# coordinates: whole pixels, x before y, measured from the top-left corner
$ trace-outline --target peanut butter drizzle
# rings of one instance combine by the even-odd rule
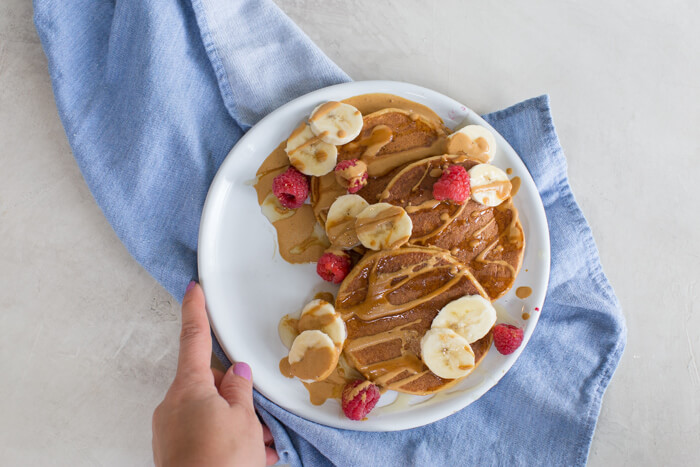
[[[339,148],[339,158],[346,158],[358,157],[368,165],[368,176],[377,178],[399,166],[432,155],[441,154],[445,152],[447,130],[440,119],[426,118],[422,115],[390,106],[369,115],[364,113],[365,127],[356,140]],[[397,125],[394,129],[382,124],[373,123],[373,119],[390,112],[405,115],[411,124]],[[393,148],[390,143],[397,138],[405,136],[409,137],[413,134],[421,134],[425,138],[421,142],[407,149]],[[369,148],[367,142],[376,138],[378,143]],[[383,138],[376,135],[375,128],[381,129]],[[359,153],[357,148],[366,148]],[[389,137],[389,131],[393,135],[391,141]],[[399,134],[393,134],[396,130]]]
[[[401,207],[393,206],[378,213],[375,217],[367,218],[357,218],[355,222],[355,230],[358,235],[377,230],[386,226],[386,231],[391,235],[391,228],[395,222],[396,222],[403,216],[405,211]]]
[[[330,101],[321,105],[314,113],[309,119],[309,121],[316,121],[341,105],[341,103],[336,101]]]
[[[326,233],[332,245],[343,248],[349,248],[359,243],[355,226],[356,217],[352,216],[346,216],[333,222],[326,222]]]
[[[351,380],[360,377],[354,369],[350,368],[345,359],[340,353],[341,348],[337,348],[339,356],[330,375],[321,381],[311,382],[302,382],[309,393],[310,402],[315,405],[322,405],[327,399],[332,398],[340,399],[344,386]],[[312,309],[299,320],[289,315],[285,315],[280,321],[278,327],[281,339],[287,348],[291,347],[292,340],[301,332],[308,329],[320,329],[335,319],[333,315],[314,316],[314,309]],[[286,356],[280,360],[279,367],[281,374],[288,378],[293,378],[295,374]],[[333,304],[334,298],[330,292],[319,292],[313,297]],[[318,310],[322,304],[318,304]]]
[[[320,299],[332,304],[336,301],[332,293],[328,292],[319,292],[315,294],[314,299]]]
[[[484,163],[488,162],[489,158],[488,154],[489,148],[488,142],[482,136],[473,141],[470,137],[463,133],[457,132],[450,136],[447,140],[446,152],[450,154],[464,154],[480,162]]]
[[[310,402],[314,405],[322,405],[327,399],[340,399],[345,386],[349,381],[346,376],[344,369],[339,365],[334,370],[325,380],[309,383],[304,381],[303,384],[309,393]]]
[[[347,307],[341,307],[349,297],[346,297],[340,301],[342,318],[346,321],[353,315],[364,321],[368,321],[399,314],[412,309],[432,299],[457,284],[467,273],[466,269],[459,270],[455,275],[450,270],[452,264],[438,266],[437,264],[442,258],[433,256],[421,263],[422,267],[418,268],[414,265],[407,267],[403,267],[396,272],[380,274],[376,273],[379,261],[374,263],[369,273],[367,294],[364,301],[358,304]],[[437,270],[447,270],[451,278],[438,288],[420,297],[402,304],[393,304],[388,300],[389,295],[410,281],[424,274],[433,272]]]
[[[408,111],[413,115],[420,116],[428,120],[431,120],[442,124],[442,120],[433,110],[428,107],[418,103],[392,94],[376,93],[370,93],[351,97],[341,101],[356,107],[364,116],[387,108],[394,108]]]
[[[498,237],[476,256],[475,261],[484,264],[495,264],[503,266],[509,271],[512,277],[514,277],[516,273],[515,268],[507,262],[502,260],[490,260],[486,258],[488,254],[501,240],[505,236],[507,236],[510,243],[521,241],[519,231],[516,226],[518,218],[517,212],[512,206],[508,208],[512,213],[510,222],[508,227],[501,232]]]
[[[369,165],[369,160],[377,155],[381,149],[393,140],[393,132],[387,125],[378,125],[373,127],[370,134],[366,137],[355,142],[348,143],[348,148],[361,147],[365,148],[361,160]]]
[[[511,168],[507,168],[506,171],[507,174],[510,175],[513,173],[513,169]]]
[[[478,193],[495,192],[495,196],[499,199],[505,199],[511,195],[512,187],[510,181],[496,181],[488,184],[475,187],[471,187],[472,194]]]
[[[526,312],[523,312],[521,316],[523,320],[528,320],[530,316],[530,314]]]
[[[530,287],[524,286],[522,287],[518,287],[515,292],[516,296],[521,299],[524,299],[528,297],[532,294],[532,290]]]
[[[374,335],[361,337],[348,343],[346,349],[351,353],[386,342],[400,340],[400,356],[384,361],[369,364],[355,363],[357,369],[363,374],[367,375],[376,384],[386,389],[398,389],[429,372],[423,362],[415,355],[407,351],[408,338],[417,336],[417,331],[410,329],[422,320],[418,319],[386,331]],[[403,373],[408,374],[399,380],[393,380]]]
[[[410,191],[413,192],[417,191],[421,184],[428,174],[433,171],[430,170],[431,166],[432,165],[428,164],[425,169],[425,170],[423,174],[413,187],[412,187]]]
[[[291,367],[287,356],[286,356],[281,359],[279,363],[279,367],[281,374],[288,378],[293,378],[294,376],[291,371]]]
[[[445,203],[438,200],[433,199],[429,199],[418,205],[409,205],[405,207],[405,211],[409,214],[425,210],[431,210]]]
[[[520,177],[516,176],[510,180],[512,187],[511,191],[510,196],[513,197],[517,194],[519,190],[521,185],[521,181]]]
[[[338,314],[324,314],[319,316],[314,313],[322,307],[320,303],[316,308],[309,311],[300,318],[297,324],[297,331],[300,333],[306,330],[320,330],[334,321]]]
[[[304,380],[322,380],[328,377],[336,367],[338,361],[339,353],[337,349],[328,347],[318,348],[313,347],[306,350],[301,360],[290,364],[290,374]]]
[[[316,262],[323,252],[328,244],[325,234],[321,229],[315,228],[316,221],[311,205],[305,204],[296,210],[283,214],[269,212],[275,210],[268,198],[267,214],[271,214],[271,221],[276,230],[279,253],[287,262],[294,264]],[[286,142],[282,142],[265,160],[257,171],[255,187],[259,203],[262,207],[268,197],[272,195],[272,184],[275,177],[289,167],[290,163],[284,149]]]
[[[312,231],[304,240],[288,249],[289,254],[299,256],[305,255],[307,251],[311,251],[315,261],[320,257],[323,251],[316,256],[318,250],[325,250],[330,245],[325,233],[318,223],[314,222],[312,227]],[[305,209],[304,212],[309,212],[313,217],[313,211],[310,209]],[[280,243],[280,252],[282,252],[282,243]],[[307,205],[303,205],[301,209]]]
[[[263,201],[261,205],[262,211],[271,223],[290,217],[296,212],[292,209],[287,208],[281,205],[277,197],[271,192]]]
[[[300,150],[307,147],[311,146],[321,141],[321,138],[329,132],[325,131],[318,135],[313,137],[307,140],[303,143],[288,152],[290,158]],[[323,161],[327,155],[325,152],[319,151],[316,156],[319,161]],[[325,155],[325,157],[322,156]]]
[[[435,237],[441,233],[462,213],[466,206],[466,203],[462,205],[456,205],[457,209],[453,214],[448,214],[448,212],[442,213],[440,217],[441,223],[432,231],[420,237],[413,237],[410,241],[411,244],[421,245],[425,245],[427,241]],[[455,205],[448,204],[448,208]],[[442,215],[447,214],[447,217]],[[441,204],[445,204],[443,201]]]

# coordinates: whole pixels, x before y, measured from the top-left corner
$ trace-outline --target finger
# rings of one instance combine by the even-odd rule
[[[269,466],[276,464],[279,460],[279,456],[274,448],[268,447],[265,448],[266,460],[266,465]]]
[[[182,327],[180,337],[180,347],[177,373],[176,377],[191,379],[205,377],[210,379],[210,358],[212,346],[209,323],[206,312],[204,295],[200,285],[192,282],[188,288],[183,300],[182,309]]]
[[[218,369],[214,368],[211,369],[214,378],[215,385],[218,391],[219,388],[224,375],[224,373]]]
[[[274,444],[274,439],[271,433],[271,432],[267,426],[263,424],[262,426],[263,430],[263,439],[265,446],[270,446],[273,442]]]
[[[240,405],[253,411],[252,388],[252,373],[249,365],[242,362],[238,362],[229,369],[224,376],[219,389],[221,396],[228,401],[229,405]]]

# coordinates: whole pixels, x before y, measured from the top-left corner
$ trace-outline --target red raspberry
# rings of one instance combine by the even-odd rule
[[[357,380],[347,384],[344,388],[342,395],[342,408],[345,415],[352,420],[362,420],[366,415],[370,413],[380,398],[380,392],[376,385],[368,381]]]
[[[335,170],[336,179],[339,184],[344,187],[352,194],[357,192],[367,184],[368,179],[367,166],[363,161],[356,159],[342,160],[336,165]]]
[[[325,252],[318,261],[317,266],[317,272],[320,277],[326,281],[338,284],[342,282],[352,268],[351,261],[349,255],[343,253],[337,254],[330,252]]]
[[[279,200],[281,205],[290,209],[296,209],[302,206],[308,195],[309,191],[309,183],[307,177],[295,168],[290,166],[287,170],[274,178],[272,188],[275,195]]]
[[[512,325],[508,324],[497,324],[493,330],[493,338],[496,349],[503,355],[508,355],[514,352],[522,343],[524,334],[523,330]]]
[[[463,204],[469,199],[470,193],[470,178],[468,173],[464,167],[459,165],[450,165],[443,172],[439,180],[433,186],[433,197],[437,200],[450,200],[457,204]]]

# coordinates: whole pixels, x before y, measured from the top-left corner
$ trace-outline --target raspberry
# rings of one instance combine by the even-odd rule
[[[344,388],[342,395],[342,408],[345,415],[352,420],[362,420],[366,415],[370,413],[380,398],[380,392],[376,385],[368,381],[357,380],[347,384]]]
[[[340,252],[340,254],[329,252],[325,252],[318,261],[317,266],[317,272],[320,277],[326,281],[337,284],[341,283],[350,271],[352,266],[350,258],[347,254]]]
[[[433,197],[437,200],[450,200],[457,204],[463,204],[469,199],[470,193],[470,178],[468,173],[464,167],[459,165],[449,165],[443,172],[439,180],[433,186]]]
[[[368,180],[367,165],[363,162],[357,159],[342,160],[336,165],[335,170],[336,179],[339,184],[347,189],[350,194],[355,193],[366,185]]]
[[[302,206],[308,195],[309,191],[309,183],[307,177],[293,167],[290,166],[287,170],[274,178],[272,188],[275,195],[279,200],[281,205],[290,209],[296,209]]]
[[[497,324],[493,330],[493,338],[496,349],[503,355],[508,355],[514,352],[522,343],[524,334],[523,330],[512,325],[506,324]]]

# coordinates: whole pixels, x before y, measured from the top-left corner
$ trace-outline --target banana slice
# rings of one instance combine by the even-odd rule
[[[315,135],[307,124],[303,123],[293,131],[288,140],[285,150],[291,163],[296,169],[305,174],[312,176],[322,176],[332,171],[335,167],[337,160],[337,148],[333,145],[325,142]]]
[[[307,330],[319,330],[327,334],[338,348],[341,350],[347,336],[346,326],[339,313],[336,312],[334,306],[326,301],[321,299],[315,299],[308,303],[302,310],[300,318],[297,327],[299,332],[303,332]]]
[[[333,371],[337,364],[340,353],[331,338],[326,334],[319,330],[308,330],[299,334],[295,339],[290,349],[288,357],[291,374],[306,382],[320,381],[328,377]]]
[[[360,111],[351,105],[335,101],[331,101],[320,105],[314,109],[309,119],[309,125],[314,134],[321,138],[326,143],[337,145],[342,145],[351,141],[357,137],[361,131],[363,126],[363,118]]]
[[[357,246],[361,243],[357,236],[355,226],[356,216],[370,205],[365,199],[358,195],[353,194],[349,194],[338,197],[329,208],[325,226],[327,235],[332,245],[344,249],[351,249]]]
[[[470,344],[482,338],[488,333],[495,323],[497,318],[496,311],[492,304],[480,295],[471,295],[462,297],[445,305],[434,319],[432,323],[432,328],[447,328],[451,329],[461,336]]]
[[[403,208],[386,203],[377,203],[368,206],[358,214],[356,218],[355,229],[359,240],[366,248],[374,250],[391,249],[397,248],[407,242],[411,235],[413,226],[411,219]]]
[[[500,204],[510,196],[512,188],[510,181],[506,173],[499,168],[489,164],[477,164],[469,170],[471,189],[471,198],[477,202],[484,205],[494,207]]]
[[[451,329],[441,328],[435,328],[428,330],[421,341],[421,356],[424,362],[433,373],[438,376],[445,379],[451,379],[462,378],[471,372],[475,365],[475,356],[468,342],[461,336]]]
[[[449,154],[458,154],[462,153],[479,160],[484,163],[490,162],[494,157],[496,150],[496,142],[495,137],[491,131],[480,125],[468,125],[455,132],[448,137],[447,150]]]

